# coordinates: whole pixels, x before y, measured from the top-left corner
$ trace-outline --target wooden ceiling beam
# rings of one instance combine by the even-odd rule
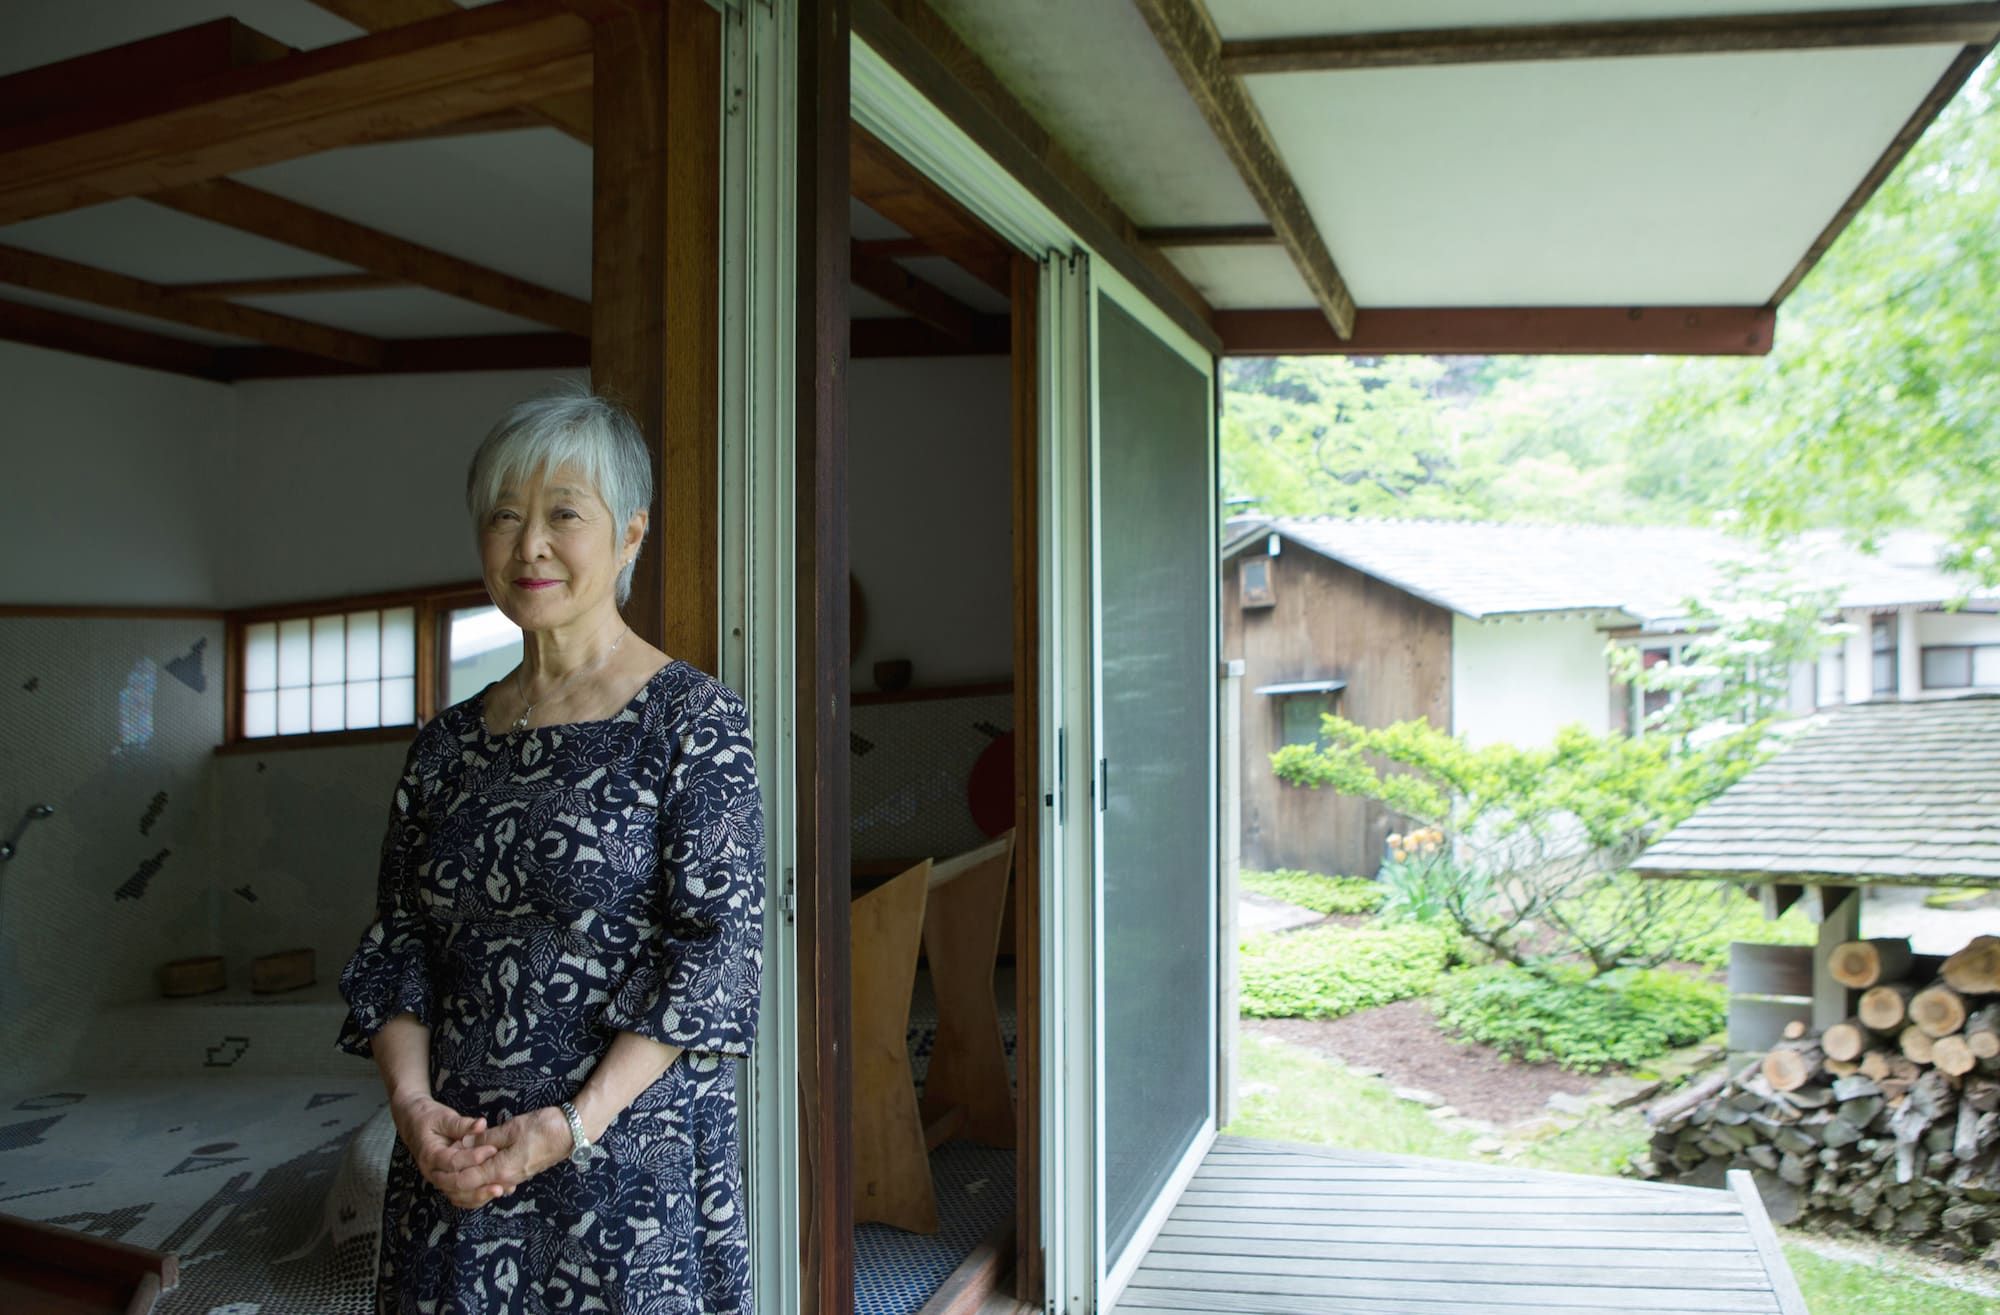
[[[337,273],[327,274],[181,283],[162,285],[167,291],[183,296],[231,300],[254,297],[350,292],[409,286],[406,280],[370,273]]]
[[[973,334],[969,339],[944,334],[914,318],[861,318],[850,321],[850,359],[984,355],[1009,355],[1011,348],[1009,315],[980,313],[974,315]]]
[[[213,350],[218,377],[233,380],[384,374],[525,370],[580,369],[590,366],[590,340],[560,332],[383,340],[384,356],[378,365],[365,369],[331,360],[272,347],[226,347]]]
[[[1139,239],[1154,247],[1181,249],[1213,247],[1260,246],[1278,244],[1276,230],[1268,225],[1237,225],[1230,226],[1141,228],[1138,232]]]
[[[527,282],[226,178],[154,194],[146,199],[177,211],[314,253],[369,272],[413,284],[570,333],[589,335],[590,307],[586,301]]]
[[[958,341],[971,343],[976,335],[976,316],[973,309],[889,259],[864,250],[861,243],[852,243],[850,254],[850,279],[854,285],[907,313],[934,330]]]
[[[1163,254],[1138,241],[1133,222],[1087,171],[1072,159],[976,53],[922,0],[851,0],[852,30],[1107,262],[1205,348],[1219,351],[1220,343],[1211,324],[1213,310],[1193,283]]]
[[[320,7],[369,33],[376,33],[456,12],[462,8],[451,0],[311,0]],[[556,127],[584,144],[593,142],[593,94],[587,89],[539,98],[526,106],[540,122]],[[564,7],[575,11],[576,5],[565,3]]]
[[[382,342],[375,338],[227,302],[182,294],[157,284],[24,249],[0,245],[0,282],[70,299],[277,346],[366,368],[377,368],[383,359]]]
[[[1199,0],[1133,0],[1159,44],[1270,223],[1336,334],[1344,338],[1354,331],[1356,307],[1265,122],[1240,82],[1222,68],[1220,35]]]
[[[1230,76],[1515,62],[1809,50],[1923,44],[1983,44],[2000,35],[2000,3],[1958,4],[1652,19],[1481,26],[1228,41],[1222,44],[1220,67]]]
[[[954,261],[985,284],[1006,296],[1009,290],[1011,248],[965,208],[910,163],[856,124],[850,128],[850,193],[870,209],[911,234],[908,240],[928,253]]]
[[[545,0],[501,0],[494,4],[171,86],[112,96],[66,113],[0,129],[0,225],[126,196],[143,195],[398,132],[413,133],[590,84],[592,29],[588,22]]]
[[[1244,356],[1330,355],[1624,355],[1757,356],[1770,352],[1776,313],[1768,307],[1717,307],[1370,308],[1360,311],[1352,336],[1336,336],[1319,311],[1303,309],[1218,310],[1216,318],[1226,354]]]
[[[221,18],[146,39],[41,66],[0,78],[0,125],[8,126],[68,112],[102,101],[110,88],[121,94],[182,83],[294,54],[294,49],[231,18]]]
[[[0,299],[0,339],[132,365],[214,380],[225,378],[213,347],[97,320],[46,307]]]

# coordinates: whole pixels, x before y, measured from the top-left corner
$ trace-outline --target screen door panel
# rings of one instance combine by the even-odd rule
[[[1212,717],[1210,383],[1206,374],[1100,291],[1096,341],[1100,749],[1104,1243],[1107,1269],[1117,1263],[1210,1115],[1213,1053]]]

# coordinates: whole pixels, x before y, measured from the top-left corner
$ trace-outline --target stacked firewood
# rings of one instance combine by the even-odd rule
[[[1912,956],[1907,940],[1874,940],[1841,944],[1828,964],[1832,977],[1859,993],[1854,1016],[1815,1034],[1796,1021],[1768,1054],[1732,1073],[1726,1071],[1653,1107],[1648,1114],[1653,1134],[1647,1176],[1698,1178],[1730,1166],[1752,1170],[1775,1218],[1838,1222],[1925,1243],[1941,1254],[2000,1262],[2000,937],[1982,936],[1943,961]]]

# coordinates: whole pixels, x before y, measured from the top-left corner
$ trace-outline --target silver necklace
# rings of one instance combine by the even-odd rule
[[[519,731],[526,728],[531,714],[538,704],[547,701],[556,695],[585,670],[596,670],[608,662],[626,635],[630,633],[629,626],[613,643],[604,656],[588,668],[579,668],[560,680],[554,688],[544,694],[541,700],[526,703],[522,711],[510,728],[510,732]],[[526,698],[524,661],[517,678],[517,690],[522,700]]]

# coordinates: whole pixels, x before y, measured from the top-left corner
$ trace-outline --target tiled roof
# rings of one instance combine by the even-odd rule
[[[1644,623],[1683,618],[1688,596],[1707,597],[1719,579],[1718,564],[1757,556],[1753,548],[1732,536],[1706,528],[1617,525],[1559,525],[1411,520],[1243,517],[1230,521],[1228,543],[1241,544],[1269,530],[1469,618],[1557,611],[1619,610]],[[1798,537],[1797,574],[1808,586],[1840,588],[1839,606],[1859,608],[1944,602],[1969,592],[1969,582],[1941,571],[1936,564],[1943,542],[1937,535],[1907,530],[1885,536],[1880,554],[1868,555],[1848,545],[1834,532],[1814,530]]]
[[[1971,696],[1936,700],[1858,704],[1817,715],[1785,748],[1649,848],[1633,866],[1640,872],[1774,881],[1822,878],[1839,881],[2000,887],[2000,696]]]

